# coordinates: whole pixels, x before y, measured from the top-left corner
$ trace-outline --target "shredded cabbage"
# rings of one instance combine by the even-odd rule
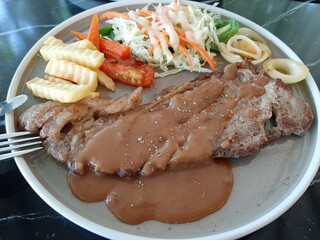
[[[142,17],[139,13],[140,10],[133,11],[129,11],[128,15],[131,20],[118,17],[108,20],[107,23],[111,24],[115,35],[114,40],[131,47],[132,54],[138,59],[164,71],[157,76],[165,76],[170,74],[174,74],[182,70],[187,70],[201,72],[211,71],[203,65],[207,63],[200,53],[195,49],[187,45],[186,46],[190,59],[179,49],[179,34],[181,34],[188,40],[202,47],[210,56],[215,57],[214,53],[210,51],[211,45],[219,42],[214,21],[221,18],[219,14],[191,6],[181,6],[177,3],[173,2],[168,5],[160,4],[156,6],[150,5],[146,6],[143,10],[151,11],[151,15]]]

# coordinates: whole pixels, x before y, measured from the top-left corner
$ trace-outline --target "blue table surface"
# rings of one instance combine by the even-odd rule
[[[0,101],[5,99],[12,78],[20,62],[34,44],[51,29],[70,17],[87,9],[107,3],[112,1],[94,0],[90,1],[80,0],[0,0]],[[33,190],[21,175],[13,159],[1,162],[0,167],[0,239],[102,239],[102,238],[74,224],[56,212],[43,201]],[[320,86],[320,6],[319,1],[264,0],[221,0],[219,6],[245,17],[262,26],[277,36],[291,48],[302,60],[308,67],[318,86]],[[270,224],[242,239],[320,239],[320,174],[318,170],[318,173],[303,196],[284,214]],[[0,117],[0,133],[5,133],[4,117]]]

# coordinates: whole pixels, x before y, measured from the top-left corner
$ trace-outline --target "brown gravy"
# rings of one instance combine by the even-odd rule
[[[69,185],[74,195],[81,200],[87,202],[96,202],[105,200],[108,207],[113,214],[120,220],[125,223],[132,224],[137,224],[151,219],[169,223],[182,223],[194,221],[202,218],[220,209],[226,202],[230,195],[233,185],[233,177],[231,168],[227,159],[217,159],[216,160],[204,165],[172,171],[164,171],[145,177],[140,175],[127,178],[121,178],[115,175],[99,175],[91,170],[84,175],[80,176],[69,173],[68,178]]]
[[[247,99],[265,94],[263,86],[267,83],[260,80],[240,84],[237,89],[227,94],[227,84],[215,79],[211,79],[197,87],[197,91],[188,91],[188,84],[181,86],[167,103],[169,107],[157,109],[157,102],[142,110],[121,117],[112,124],[105,127],[88,142],[77,160],[77,164],[88,165],[91,169],[106,173],[113,173],[117,172],[121,175],[129,175],[138,171],[145,175],[149,175],[159,170],[164,170],[169,167],[174,168],[187,164],[203,163],[210,161],[214,154],[213,150],[226,125],[232,116],[234,108],[241,99]],[[219,100],[222,95],[226,95],[223,102]]]
[[[136,224],[152,219],[170,223],[182,223],[198,220],[220,209],[226,202],[231,192],[233,184],[233,179],[231,167],[226,159],[212,160],[214,153],[213,148],[233,114],[233,110],[238,103],[264,94],[268,79],[262,77],[253,81],[243,83],[239,82],[237,86],[229,89],[228,81],[221,81],[212,79],[197,86],[197,91],[189,91],[190,84],[186,84],[177,89],[166,99],[160,97],[144,109],[122,116],[110,125],[108,125],[86,144],[76,163],[87,166],[92,170],[82,176],[69,174],[68,181],[74,195],[85,202],[93,202],[105,200],[108,207],[115,216],[125,223]],[[226,79],[231,80],[235,78],[236,69],[233,65],[225,74]],[[252,108],[247,111],[248,117],[254,117],[259,114],[258,110]],[[121,178],[113,173],[123,176],[133,175],[128,178]],[[106,174],[100,177],[95,171]],[[164,99],[167,105],[163,107]],[[145,176],[133,173],[139,172]],[[223,101],[219,101],[222,95]]]

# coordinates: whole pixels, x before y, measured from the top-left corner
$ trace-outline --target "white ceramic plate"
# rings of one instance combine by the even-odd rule
[[[319,137],[319,117],[320,99],[318,90],[312,76],[308,76],[307,80],[291,87],[294,93],[309,102],[316,116],[314,124],[304,137],[290,137],[274,142],[254,157],[232,160],[235,184],[230,198],[225,206],[218,212],[193,223],[185,224],[167,224],[154,221],[150,221],[137,225],[129,225],[119,222],[107,209],[103,202],[90,204],[79,201],[71,193],[67,184],[67,168],[63,165],[58,164],[43,151],[23,157],[16,158],[16,162],[22,174],[39,196],[58,212],[70,220],[86,229],[102,236],[114,239],[180,238],[215,239],[235,239],[250,233],[264,226],[278,217],[294,204],[307,188],[314,176],[319,166],[320,158]],[[43,75],[45,63],[37,54],[43,42],[49,35],[53,35],[65,41],[71,41],[70,30],[83,31],[87,30],[93,13],[101,13],[107,10],[123,11],[128,8],[133,9],[143,6],[150,2],[157,2],[152,0],[144,1],[133,0],[124,2],[117,2],[97,7],[84,12],[69,19],[53,29],[35,44],[21,63],[13,79],[7,97],[12,97],[23,92],[29,94],[30,100],[20,109],[7,115],[6,121],[7,131],[12,132],[16,131],[17,118],[22,111],[39,101],[32,97],[25,86],[26,81],[34,77]],[[253,29],[265,37],[272,49],[274,57],[286,57],[300,61],[294,52],[276,37],[261,27],[246,19],[233,13],[217,8],[213,9],[224,17],[236,19],[243,25]],[[181,84],[184,79],[191,80],[196,75],[186,72],[163,79],[156,80],[155,86],[144,92],[146,101],[163,88],[173,83]],[[124,86],[119,84],[115,97],[120,95],[127,91],[132,91],[131,87]],[[191,3],[204,8],[209,6],[199,3]]]

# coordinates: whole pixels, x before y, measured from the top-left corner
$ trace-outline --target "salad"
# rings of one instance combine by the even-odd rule
[[[104,13],[99,20],[107,19],[106,23],[112,25],[101,29],[100,34],[128,46],[132,49],[132,53],[136,58],[162,70],[158,76],[163,76],[176,73],[182,70],[187,70],[201,72],[216,71],[216,62],[214,58],[219,50],[218,46],[219,42],[225,42],[238,32],[239,24],[234,20],[221,20],[221,16],[214,12],[204,9],[197,8],[191,5],[185,6],[180,5],[177,1],[173,1],[170,5],[149,5],[141,9],[131,10],[126,13],[110,12]],[[205,68],[204,63],[207,63],[211,69]]]
[[[75,102],[87,97],[94,98],[99,97],[101,93],[96,90],[99,83],[114,92],[116,87],[114,81],[134,86],[147,88],[152,86],[155,78],[177,73],[183,70],[202,72],[215,72],[217,63],[215,57],[219,53],[229,64],[249,60],[254,64],[261,64],[267,74],[274,78],[279,78],[288,85],[305,79],[309,72],[308,68],[303,64],[289,59],[269,59],[272,53],[266,40],[256,32],[248,28],[239,28],[238,22],[232,19],[222,19],[220,15],[212,11],[195,7],[191,5],[185,6],[181,5],[175,0],[167,5],[148,5],[141,9],[131,10],[124,12],[105,12],[100,17],[100,21],[106,20],[106,25],[99,29],[99,18],[97,14],[93,15],[88,33],[70,31],[79,41],[68,44],[50,35],[39,52],[47,63],[44,77],[36,78],[27,83],[29,89],[36,96],[62,102]]]
[[[272,54],[267,42],[260,34],[248,28],[239,28],[238,22],[232,19],[222,19],[220,15],[207,9],[201,9],[190,5],[186,6],[180,5],[178,0],[174,0],[170,4],[166,5],[159,4],[154,6],[150,4],[141,9],[131,10],[123,13],[115,12],[106,12],[100,16],[100,20],[105,20],[108,25],[100,30],[100,35],[118,42],[131,48],[132,53],[134,57],[162,71],[154,73],[156,77],[163,77],[184,70],[203,72],[216,71],[216,61],[214,57],[219,54],[229,63],[241,62],[245,60],[250,60],[254,64],[259,64],[263,63],[263,67],[268,74],[272,73],[271,77],[276,78],[280,78],[286,83],[294,83],[303,80],[309,72],[305,65],[289,59],[280,59],[276,61],[267,60]]]

